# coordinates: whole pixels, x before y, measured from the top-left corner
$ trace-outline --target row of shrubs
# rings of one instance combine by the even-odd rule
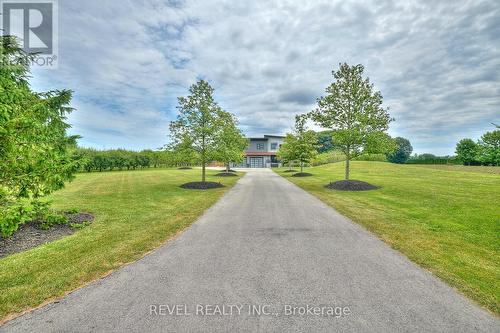
[[[405,162],[408,164],[439,164],[443,165],[450,164],[459,165],[463,163],[454,156],[436,156],[432,154],[416,154],[412,156]]]
[[[78,151],[81,161],[81,171],[91,172],[96,171],[131,170],[149,168],[184,166],[188,166],[184,160],[173,152],[164,150],[162,151],[144,150],[139,152],[130,151],[122,149],[106,150],[99,150],[87,148],[79,148]],[[463,163],[455,156],[438,156],[431,154],[425,153],[423,154],[415,154],[409,157],[405,163],[410,164],[440,164],[444,165],[448,164],[459,165]],[[316,166],[345,161],[345,155],[339,151],[334,150],[317,154],[311,161],[311,166]],[[353,159],[360,161],[372,161],[387,162],[388,160],[385,154],[364,154]]]
[[[80,159],[81,171],[91,172],[96,171],[131,170],[147,168],[169,167],[174,166],[185,165],[185,161],[179,161],[176,155],[170,151],[165,150],[161,151],[145,150],[138,152],[121,149],[105,150],[99,150],[87,148],[78,148],[77,153]]]

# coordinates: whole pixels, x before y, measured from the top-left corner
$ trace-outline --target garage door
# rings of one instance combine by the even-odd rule
[[[262,168],[264,167],[263,162],[263,158],[261,157],[251,157],[250,160],[250,167],[253,168]]]

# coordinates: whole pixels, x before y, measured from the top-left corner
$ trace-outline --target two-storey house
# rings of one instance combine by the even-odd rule
[[[245,157],[242,163],[234,166],[237,167],[260,168],[280,167],[281,165],[277,158],[276,154],[283,142],[285,136],[269,135],[265,135],[261,138],[249,138],[249,145],[245,152]]]

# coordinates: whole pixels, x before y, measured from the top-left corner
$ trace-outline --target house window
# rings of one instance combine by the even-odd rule
[[[260,143],[257,143],[257,150],[263,150],[264,148],[264,144]]]
[[[276,150],[278,147],[278,143],[271,143],[271,150]]]

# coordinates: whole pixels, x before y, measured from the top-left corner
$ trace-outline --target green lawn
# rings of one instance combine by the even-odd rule
[[[127,263],[137,260],[195,221],[205,210],[213,204],[236,182],[239,177],[214,178],[215,171],[208,171],[208,181],[220,181],[227,186],[221,189],[212,189],[207,191],[180,189],[179,185],[186,182],[200,180],[201,170],[183,170],[159,169],[155,170],[112,172],[81,174],[64,189],[51,195],[55,208],[62,209],[75,208],[80,211],[93,213],[96,218],[92,224],[70,236],[25,252],[16,254],[0,259],[0,322],[10,315],[38,305],[47,300],[59,297],[70,291],[106,274]]]
[[[359,162],[352,162],[352,179],[362,180],[380,186],[379,190],[363,192],[344,192],[327,189],[323,186],[329,182],[343,179],[344,167],[343,162],[305,169],[315,176],[302,178],[292,177],[282,169],[278,173],[319,198],[356,222],[362,225],[408,257],[496,314],[500,314],[500,177],[500,168],[479,167],[400,165],[378,162]]]

